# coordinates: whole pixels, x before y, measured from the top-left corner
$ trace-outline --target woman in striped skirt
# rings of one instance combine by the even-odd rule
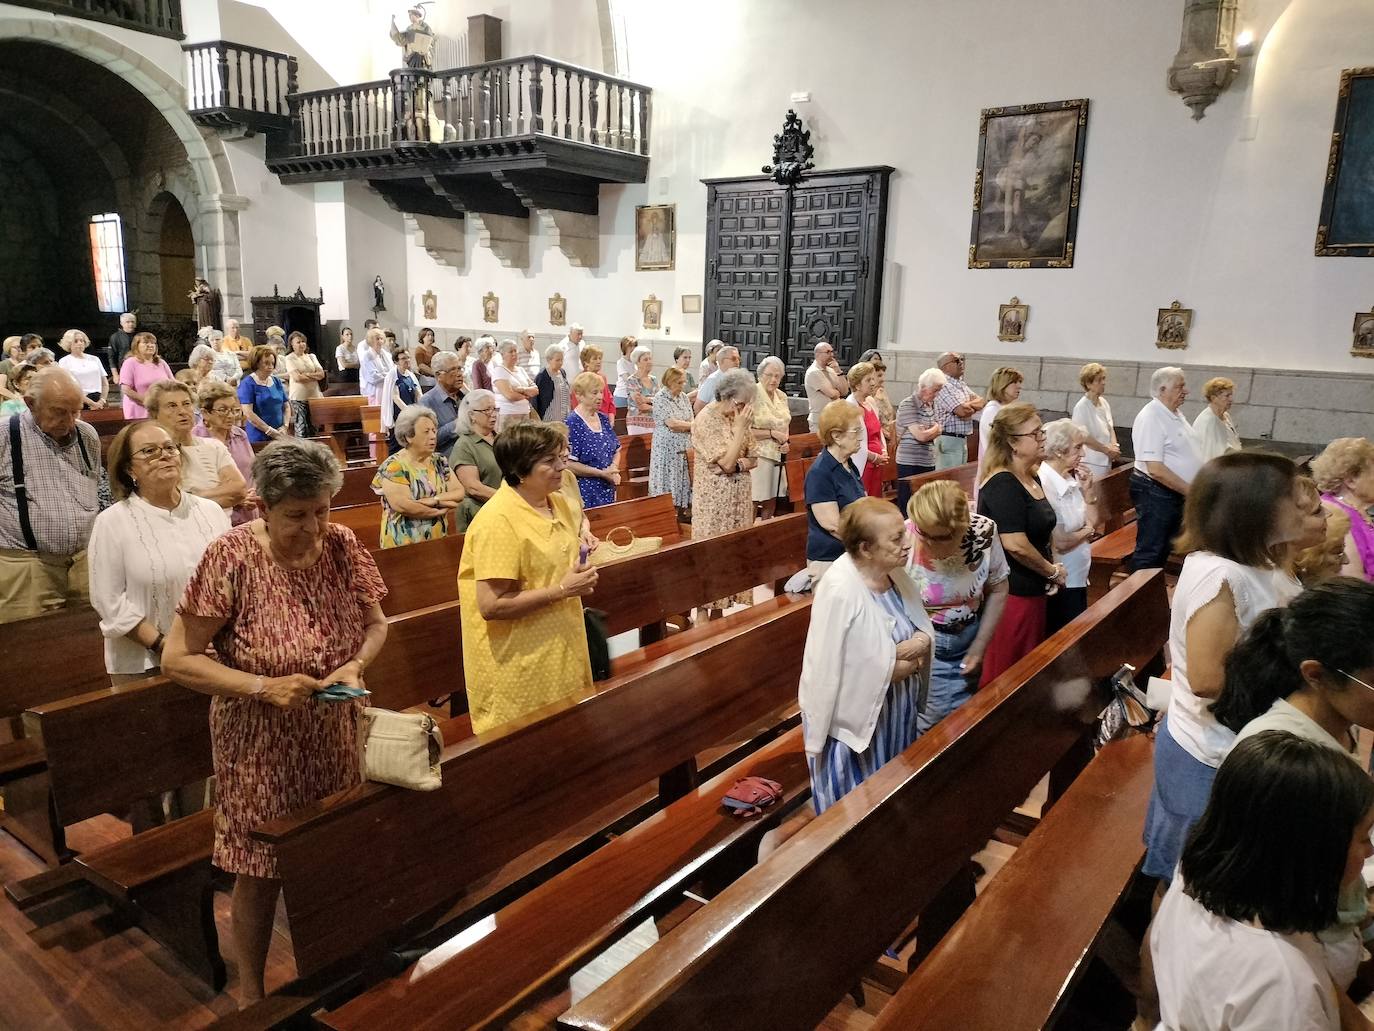
[[[928,684],[933,626],[922,604],[919,590],[905,571],[910,545],[900,513],[888,500],[865,497],[847,507],[840,518],[839,535],[846,550],[817,587],[804,657],[799,696],[815,810],[819,814],[912,744],[917,738],[917,715]]]

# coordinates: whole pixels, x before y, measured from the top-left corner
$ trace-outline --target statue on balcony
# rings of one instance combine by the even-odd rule
[[[424,3],[418,3],[408,9],[409,26],[405,29],[399,29],[393,15],[390,28],[390,37],[393,42],[402,48],[404,66],[409,69],[432,70],[435,41],[435,35],[425,19]]]
[[[193,304],[193,308],[198,330],[210,328],[218,329],[220,324],[221,295],[218,290],[213,289],[203,277],[194,279],[194,289],[187,295]]]

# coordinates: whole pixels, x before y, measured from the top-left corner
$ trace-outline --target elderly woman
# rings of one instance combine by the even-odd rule
[[[213,502],[228,511],[246,500],[246,481],[224,443],[211,437],[195,436],[195,403],[188,385],[175,380],[153,383],[146,396],[146,404],[151,417],[164,429],[181,449],[182,467],[180,485],[186,492]]]
[[[191,431],[194,438],[215,440],[226,447],[245,485],[245,497],[231,511],[231,522],[236,526],[257,517],[257,498],[251,487],[254,452],[241,425],[242,410],[233,387],[223,382],[212,379],[202,384],[198,397],[202,419]]]
[[[819,582],[831,564],[843,554],[843,545],[839,535],[840,516],[847,507],[865,495],[860,475],[852,459],[862,445],[864,431],[862,415],[846,399],[828,402],[819,415],[817,432],[824,449],[812,463],[805,477],[804,492],[808,524],[806,555],[807,569],[812,587]]]
[[[13,367],[10,376],[10,384],[16,396],[6,398],[0,405],[0,416],[15,414],[21,414],[29,410],[24,395],[29,382],[38,369],[30,363],[22,363]]]
[[[201,384],[213,375],[215,359],[215,353],[210,344],[203,342],[196,345],[189,354],[187,368],[176,373],[174,379],[190,389],[193,394],[197,393]]]
[[[225,345],[225,336],[221,331],[211,329],[207,335],[205,343],[213,350],[212,368],[209,375],[224,382],[235,385],[241,380],[242,372],[237,353]]]
[[[174,379],[173,374],[167,363],[159,357],[156,336],[147,332],[139,332],[133,338],[130,351],[118,374],[124,417],[129,420],[147,418],[147,412],[143,400],[146,390],[156,381]]]
[[[1035,407],[1018,401],[1003,407],[993,422],[978,497],[978,512],[996,523],[1000,541],[1010,561],[1009,594],[1003,617],[985,655],[981,685],[991,681],[1046,639],[1047,591],[1062,589],[1067,579],[1067,568],[1051,559],[1052,536],[1057,522],[1055,510],[1035,474],[1043,458],[1046,435]]]
[[[1374,582],[1374,463],[1374,444],[1364,438],[1351,437],[1333,440],[1312,463],[1313,476],[1322,492],[1323,500],[1343,512],[1348,518],[1350,527],[1346,542],[1346,574]]]
[[[413,367],[413,358],[409,349],[401,348],[396,351],[393,365],[389,370],[383,384],[381,410],[381,425],[387,434],[388,454],[395,454],[402,446],[396,438],[394,427],[396,419],[403,409],[418,402],[422,394],[418,378]]]
[[[820,814],[912,744],[916,740],[919,702],[928,681],[933,628],[918,589],[905,570],[909,548],[901,514],[883,499],[861,498],[845,510],[838,527],[844,550],[816,591],[798,691],[815,812]]]
[[[985,516],[970,512],[968,497],[956,482],[945,480],[924,484],[909,502],[907,527],[913,543],[907,571],[921,592],[921,598],[934,626],[934,644],[930,690],[918,717],[918,732],[923,733],[968,700],[982,673],[983,657],[1001,619],[1008,592],[1009,567],[994,523]]]
[[[321,386],[326,377],[326,373],[318,358],[309,350],[309,343],[304,333],[297,331],[289,334],[288,343],[292,351],[284,357],[283,362],[288,375],[289,388],[288,393],[296,437],[311,436],[309,400],[323,396]]]
[[[1112,462],[1121,455],[1110,405],[1104,397],[1107,381],[1107,369],[1097,362],[1091,362],[1081,367],[1079,379],[1085,394],[1076,403],[1071,416],[1073,422],[1083,428],[1086,434],[1083,464],[1087,465],[1095,479],[1100,479],[1110,471]]]
[[[491,391],[473,390],[465,396],[460,406],[456,424],[459,435],[450,455],[450,463],[466,495],[456,512],[457,531],[463,534],[484,503],[494,495],[502,482],[500,467],[495,456],[497,410],[495,396]]]
[[[758,518],[769,519],[775,514],[777,499],[789,497],[785,462],[789,447],[789,431],[791,415],[786,394],[779,388],[786,368],[778,356],[768,356],[759,364],[757,388],[752,410],[752,433],[757,463],[751,473],[752,499],[756,505]]]
[[[501,344],[498,362],[491,364],[490,371],[493,390],[497,397],[498,413],[498,430],[503,430],[515,422],[531,419],[532,400],[538,397],[539,389],[519,361],[519,344],[513,339],[508,339]]]
[[[90,343],[88,336],[80,330],[70,329],[63,335],[58,345],[69,353],[57,361],[57,365],[68,372],[76,379],[84,396],[83,407],[90,409],[100,409],[105,407],[109,388],[109,379],[104,366],[98,357],[87,353]]]
[[[886,389],[886,374],[888,366],[877,349],[871,349],[862,355],[859,361],[865,361],[872,365],[877,376],[877,385],[872,396],[878,412],[889,451],[895,446],[896,439],[895,428],[895,407],[892,403]]]
[[[620,444],[610,418],[599,410],[603,383],[598,375],[584,371],[574,379],[571,387],[576,406],[565,420],[570,454],[568,466],[576,476],[584,508],[591,508],[613,503],[620,480],[616,459]]]
[[[1300,475],[1295,478],[1294,486],[1295,500],[1301,516],[1301,524],[1298,536],[1288,543],[1286,556],[1282,564],[1283,571],[1295,584],[1304,585],[1307,581],[1297,572],[1301,556],[1308,555],[1309,560],[1328,547],[1328,526],[1332,512],[1322,500],[1321,493],[1314,480],[1306,475]],[[1342,546],[1342,561],[1330,575],[1335,575],[1344,563]]]
[[[467,532],[458,572],[464,666],[473,731],[481,735],[553,702],[585,696],[593,687],[581,598],[593,592],[598,572],[580,562],[580,519],[560,490],[566,441],[562,428],[550,423],[519,422],[498,437],[494,449],[505,482],[481,508]]]
[[[364,688],[363,673],[385,642],[388,624],[379,602],[387,591],[373,560],[349,529],[328,522],[331,499],[343,482],[338,464],[327,448],[316,442],[291,440],[274,443],[257,456],[252,473],[265,515],[218,537],[208,547],[180,602],[163,651],[163,673],[186,687],[212,695],[210,727],[218,800],[213,865],[234,875],[233,933],[242,1003],[262,998],[264,970],[280,884],[276,859],[269,846],[252,838],[253,829],[362,782],[357,744],[363,700],[329,701],[314,696],[329,685]]]
[[[545,368],[540,371],[535,379],[537,394],[533,403],[536,412],[542,421],[552,423],[564,423],[571,411],[571,385],[563,369],[564,353],[560,345],[554,343],[545,350]],[[590,364],[584,351],[584,364]],[[599,369],[600,355],[598,348],[597,365]]]
[[[997,412],[1005,405],[1018,401],[1025,377],[1016,368],[1003,366],[996,369],[990,379],[987,397],[987,402],[978,417],[980,466],[982,456],[987,453],[990,429]]]
[[[109,480],[116,503],[96,516],[89,545],[91,603],[101,618],[107,671],[115,685],[158,669],[166,635],[171,628],[177,603],[211,540],[230,529],[229,519],[220,505],[183,488],[182,448],[158,422],[140,422],[124,427],[112,441],[107,458]]]
[[[1048,597],[1046,607],[1046,635],[1053,634],[1086,610],[1088,578],[1091,564],[1091,541],[1099,530],[1098,493],[1090,468],[1082,464],[1086,432],[1066,417],[1045,425],[1044,459],[1039,468],[1038,479],[1055,513],[1056,523],[1052,536],[1053,558],[1067,570],[1064,587]]]
[[[359,353],[354,341],[354,334],[351,327],[345,326],[340,329],[340,342],[335,351],[335,362],[337,371],[336,380],[341,383],[355,384],[359,382]]]
[[[1214,377],[1203,384],[1203,395],[1208,404],[1196,418],[1192,427],[1198,452],[1203,462],[1224,453],[1241,450],[1242,444],[1229,414],[1234,398],[1235,382],[1223,377]]]
[[[250,353],[248,374],[243,377],[237,389],[237,395],[242,407],[243,417],[249,442],[258,443],[280,439],[287,433],[286,418],[286,390],[274,374],[277,358],[275,350],[269,345],[254,346]]]
[[[683,371],[685,378],[685,390],[689,395],[696,391],[697,381],[691,371],[692,359],[692,352],[690,348],[684,347],[674,348],[673,359],[673,365]]]
[[[601,378],[603,385],[603,391],[601,403],[599,410],[614,420],[617,410],[612,391],[603,372],[603,362],[604,354],[601,348],[595,345],[587,344],[581,348],[580,354],[583,370],[597,374]],[[564,375],[568,374],[564,369]]]
[[[703,358],[698,371],[698,385],[718,370],[717,353],[725,346],[722,340],[713,339],[704,346]]]
[[[385,345],[387,337],[380,328],[374,326],[366,331],[364,346],[359,351],[359,381],[362,394],[368,398],[368,404],[374,406],[383,406],[384,389],[388,374],[394,369],[394,362]]]
[[[897,499],[899,510],[905,511],[913,489],[907,482],[908,477],[934,471],[935,459],[933,442],[943,433],[943,426],[935,411],[934,401],[948,379],[939,369],[932,368],[926,370],[919,376],[913,393],[899,404],[895,415],[897,442],[895,453],[897,480]]]
[[[693,539],[702,539],[750,527],[754,517],[751,472],[755,466],[753,430],[753,405],[758,391],[753,375],[741,368],[717,373],[716,400],[708,404],[695,418],[691,433],[692,446],[695,452],[693,494]],[[740,593],[714,602],[707,608],[716,613],[733,604],[752,605],[751,592]]]
[[[617,409],[630,409],[632,389],[630,381],[636,376],[637,364],[634,352],[638,350],[636,337],[626,336],[621,339],[619,345],[620,355],[616,363],[615,373],[617,382],[612,396]]]
[[[473,352],[469,359],[470,363],[465,369],[467,382],[472,386],[479,389],[494,390],[490,373],[490,366],[496,350],[496,343],[492,337],[483,335],[476,340]]]
[[[693,415],[690,401],[685,391],[686,375],[680,368],[674,366],[664,371],[662,386],[654,396],[653,405],[654,429],[650,455],[648,492],[650,496],[671,494],[680,521],[688,520],[691,506],[691,484],[687,456],[690,445]]]
[[[447,515],[464,501],[465,491],[444,457],[435,453],[438,428],[435,413],[426,405],[412,404],[405,407],[397,417],[393,431],[401,448],[382,462],[370,486],[381,498],[384,515],[380,531],[380,547],[386,549],[447,536]]]
[[[627,392],[629,405],[626,414],[626,432],[633,436],[653,433],[653,398],[658,388],[658,380],[652,373],[653,360],[651,351],[648,347],[638,346],[631,351],[629,358],[633,365],[632,374],[627,378],[622,378],[622,385]]]
[[[860,362],[851,367],[847,375],[851,390],[847,402],[860,408],[865,430],[861,449],[855,454],[855,464],[859,471],[865,487],[865,491],[869,496],[880,497],[882,493],[883,468],[888,462],[886,446],[878,404],[874,396],[878,383],[878,375],[871,363]]]

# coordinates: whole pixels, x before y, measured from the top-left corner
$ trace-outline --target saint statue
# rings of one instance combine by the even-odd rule
[[[374,298],[374,302],[372,310],[375,313],[387,310],[384,303],[384,286],[382,278],[379,274],[374,280],[372,287]]]
[[[218,290],[212,288],[204,278],[195,278],[194,289],[187,295],[192,302],[198,329],[214,328],[218,329],[220,322],[221,295]]]
[[[393,16],[390,28],[390,39],[402,48],[404,67],[411,69],[432,70],[435,39],[434,33],[425,19],[425,13],[421,4],[408,9],[409,26],[403,30],[398,28]]]

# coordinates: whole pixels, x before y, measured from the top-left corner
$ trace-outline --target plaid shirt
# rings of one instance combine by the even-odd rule
[[[19,523],[10,444],[9,419],[18,418],[20,426],[24,479],[27,490],[29,519],[40,553],[70,555],[86,549],[99,507],[100,447],[97,431],[88,423],[78,420],[75,433],[67,445],[60,444],[37,427],[31,412],[0,419],[0,548],[28,550]]]
[[[961,418],[953,414],[954,408],[966,403],[972,394],[961,378],[947,377],[947,382],[934,399],[934,406],[937,420],[942,423],[944,435],[968,436],[974,432],[975,424],[973,418]]]

